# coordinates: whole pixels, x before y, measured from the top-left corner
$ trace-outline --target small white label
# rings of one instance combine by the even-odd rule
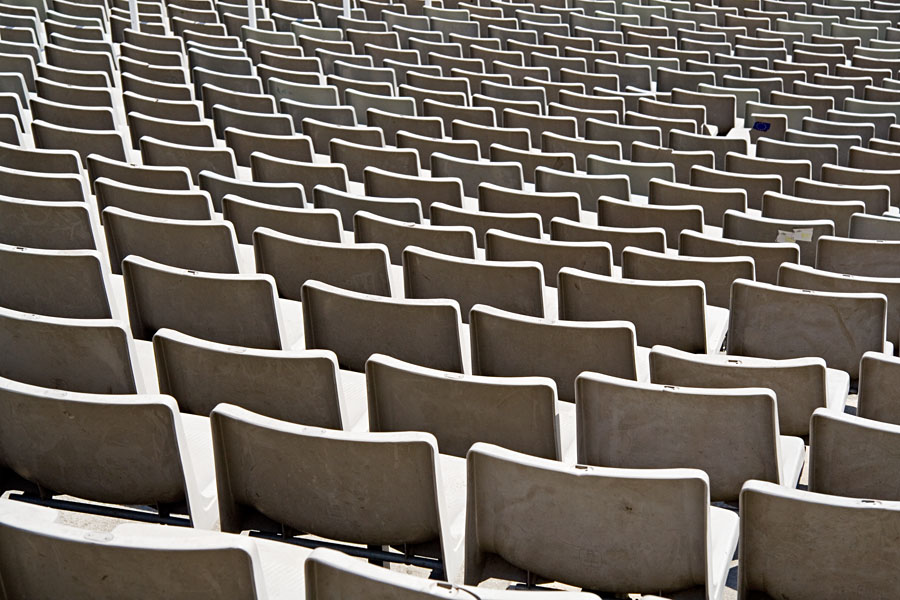
[[[813,228],[796,228],[792,230],[796,241],[809,242],[813,240]]]
[[[795,242],[794,232],[792,231],[779,230],[776,238],[776,242],[781,243],[791,243]]]
[[[776,238],[776,242],[783,243],[806,242],[811,242],[813,239],[813,228],[795,228],[791,231],[779,230]]]

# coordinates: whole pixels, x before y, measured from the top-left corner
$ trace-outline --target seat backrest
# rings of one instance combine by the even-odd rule
[[[336,356],[326,351],[289,351],[257,349],[210,342],[168,329],[161,329],[152,337],[160,392],[174,397],[183,413],[208,416],[216,405],[223,402],[236,405],[270,417],[296,423],[338,429],[348,427],[356,415],[350,415],[342,400]]]
[[[262,416],[228,404],[214,408],[211,417],[221,524],[222,531],[235,532],[257,528],[258,516],[265,515],[270,531],[281,531],[283,525],[298,531],[345,542],[380,545],[438,543],[446,562],[449,539],[442,518],[444,503],[437,463],[438,449],[434,436],[420,432],[378,433],[349,433],[292,424]],[[455,573],[454,569],[445,564],[446,573]]]
[[[260,227],[265,227],[288,235],[300,237],[311,240],[319,240],[327,242],[340,242],[342,229],[340,212],[332,209],[318,209],[296,208],[268,204],[247,199],[229,194],[222,198],[223,217],[233,224],[238,242],[244,244],[252,244],[254,230]]]
[[[753,259],[745,256],[702,258],[704,257],[672,256],[662,253],[649,251],[638,248],[625,248],[622,257],[622,276],[629,279],[648,280],[663,280],[696,279],[703,282],[706,290],[708,304],[725,308],[729,307],[731,286],[734,280],[740,278],[755,280],[755,269]]]
[[[896,402],[896,396],[893,391],[900,381],[900,359],[880,352],[868,352],[863,355],[860,364],[860,378],[858,388],[858,416],[865,418],[893,424],[900,424],[900,403]]]
[[[595,373],[582,373],[576,381],[576,409],[579,463],[624,468],[663,468],[683,466],[700,469],[707,473],[710,483],[710,496],[713,501],[736,501],[744,481],[751,479],[780,482],[779,433],[775,393],[765,388],[716,389],[684,387],[630,381]]]
[[[898,573],[886,565],[896,564],[900,557],[894,534],[900,521],[900,504],[893,502],[876,502],[788,489],[770,482],[753,482],[745,483],[740,502],[741,511],[738,586],[740,598],[751,597],[755,594],[794,597],[817,597],[833,594],[837,597],[859,595],[870,597],[890,596],[900,583]],[[801,554],[796,551],[798,547],[805,548]]]
[[[81,174],[82,169],[79,155],[72,150],[50,150],[28,149],[10,144],[0,143],[0,166],[11,169],[28,170],[36,165],[40,165],[41,172],[51,172],[65,174]]]
[[[230,148],[208,148],[175,144],[146,136],[140,139],[141,154],[145,164],[152,166],[182,166],[187,167],[191,174],[192,180],[195,185],[199,184],[199,173],[205,170],[213,172],[226,177],[236,177],[236,161],[234,153]]]
[[[726,155],[725,167],[727,171],[744,174],[769,176],[775,175],[780,177],[782,181],[781,190],[787,193],[793,193],[795,179],[801,178],[810,178],[812,174],[812,162],[806,159],[796,160],[777,160],[772,158],[754,157],[729,151]]]
[[[142,137],[153,137],[159,140],[176,144],[194,145],[200,147],[211,148],[215,146],[215,139],[217,135],[211,124],[201,121],[188,121],[164,119],[135,112],[129,112],[126,117],[131,135],[132,148],[139,149],[139,142]],[[115,129],[115,125],[111,125],[110,129]]]
[[[114,504],[183,507],[187,501],[190,510],[191,497],[196,491],[193,467],[186,453],[186,441],[175,401],[168,396],[77,393],[24,384],[0,377],[0,433],[0,463],[23,479],[51,494],[64,494],[87,500]],[[21,489],[11,480],[12,489]]]
[[[818,240],[815,266],[820,269],[838,273],[882,278],[887,277],[900,277],[900,264],[896,261],[900,253],[900,242],[876,240],[861,240],[841,238],[832,236],[824,236]]]
[[[775,393],[778,404],[779,430],[786,435],[807,435],[809,430],[809,418],[815,409],[826,406],[829,382],[824,360],[820,358],[803,358],[778,360],[724,355],[698,355],[662,346],[653,346],[650,355],[650,380],[654,383],[688,387],[731,388],[766,387]],[[840,379],[845,389],[849,387],[849,378],[845,375]]]
[[[572,219],[577,221],[580,216],[580,198],[578,194],[573,192],[539,192],[505,188],[486,182],[479,185],[477,190],[479,210],[489,212],[504,212],[515,213],[532,212],[541,215],[545,233],[549,233],[549,224],[552,218],[557,217]],[[533,157],[541,154],[532,152],[528,154]],[[499,148],[495,144],[494,149]]]
[[[408,246],[417,246],[447,255],[474,259],[476,246],[474,231],[470,227],[454,226],[439,226],[423,225],[395,220],[364,211],[359,211],[354,216],[354,234],[356,243],[378,243],[386,246],[392,264],[401,264],[403,250]]]
[[[414,149],[377,148],[333,138],[330,142],[330,153],[332,160],[345,165],[351,181],[363,182],[364,169],[370,166],[409,176],[419,176],[419,159],[418,152]]]
[[[160,218],[175,219],[208,220],[212,219],[213,207],[209,193],[205,191],[177,190],[136,186],[99,176],[94,182],[98,208],[101,212],[108,207],[117,207],[131,212]]]
[[[191,174],[185,167],[157,167],[145,165],[138,166],[125,162],[116,161],[99,155],[94,154],[87,157],[87,169],[92,183],[98,178],[104,177],[120,183],[148,188],[179,190],[191,190]]]
[[[492,144],[499,144],[509,148],[514,148],[526,151],[531,147],[530,133],[528,129],[499,127],[482,125],[464,120],[453,120],[451,124],[452,138],[459,140],[475,140],[479,145],[481,155],[486,158],[490,156],[490,148]]]
[[[223,139],[228,128],[233,128],[253,133],[276,136],[289,136],[295,133],[294,123],[289,115],[279,114],[267,114],[236,109],[216,104],[213,108],[213,116],[215,125],[216,137]]]
[[[125,258],[122,266],[132,332],[136,339],[149,340],[158,329],[169,328],[210,341],[258,348],[281,349],[283,343],[279,310],[274,279],[268,275],[244,275],[201,272],[163,265],[144,258],[132,255]]]
[[[123,161],[127,160],[125,148],[126,143],[122,133],[114,129],[102,130],[81,129],[56,125],[43,121],[37,120],[32,122],[32,131],[36,148],[74,150],[80,155],[83,165],[87,165],[87,155],[96,154],[118,161]]]
[[[674,181],[689,185],[691,168],[698,165],[713,168],[715,164],[715,154],[712,150],[690,151],[679,151],[663,146],[650,146],[634,141],[632,151],[632,159],[636,162],[660,165],[646,170],[651,172],[658,171],[668,176],[667,169],[663,164],[671,164],[674,168]],[[644,178],[643,195],[649,195],[650,184],[654,181],[665,180],[665,177],[648,179]],[[692,120],[687,122],[693,124]]]
[[[693,166],[691,173],[691,185],[714,188],[737,188],[745,190],[747,194],[747,206],[752,209],[761,209],[762,196],[765,191],[782,192],[782,181],[779,175],[771,174],[764,175],[752,174],[744,174],[698,166]]]
[[[629,201],[631,196],[631,188],[628,176],[623,174],[607,175],[591,175],[579,173],[571,173],[544,167],[536,167],[535,172],[535,190],[541,192],[573,192],[578,194],[581,199],[581,209],[587,211],[595,211],[597,207],[597,200],[602,196],[607,196],[624,201]]]
[[[522,165],[517,162],[504,162],[500,163],[460,159],[440,153],[433,153],[431,159],[431,170],[437,177],[457,177],[462,181],[465,195],[471,197],[478,197],[478,185],[483,182],[488,182],[504,187],[515,189],[523,189],[524,183]]]
[[[900,277],[870,277],[840,274],[798,265],[787,265],[780,266],[778,284],[785,287],[814,290],[826,292],[861,293],[877,293],[882,294],[888,299],[887,328],[887,340],[897,345],[900,332]]]
[[[810,424],[809,467],[809,491],[846,497],[896,501],[900,500],[900,486],[895,476],[899,465],[896,457],[900,456],[900,426],[827,410],[819,409],[812,416]]]
[[[746,256],[752,258],[754,262],[756,280],[768,283],[777,283],[778,269],[783,262],[798,264],[800,255],[799,246],[795,243],[774,243],[750,242],[705,236],[697,232],[686,230],[681,233],[679,253],[685,256],[710,257],[735,257]]]
[[[560,399],[574,402],[574,382],[579,373],[588,370],[631,379],[637,379],[636,354],[634,326],[624,321],[587,322],[553,321],[520,315],[485,306],[474,306],[470,314],[470,333],[472,352],[472,373],[478,375],[501,376],[544,376],[552,378],[556,383]],[[517,348],[517,352],[510,352],[509,348]]]
[[[573,137],[561,136],[551,132],[545,132],[540,136],[542,151],[560,153],[564,152],[574,154],[576,167],[579,171],[586,171],[587,157],[593,154],[615,159],[621,159],[622,147],[619,142],[611,141],[596,141]],[[571,109],[562,105],[551,103],[550,111],[563,109],[576,110],[581,109]]]
[[[543,377],[492,377],[465,375],[421,367],[382,355],[373,355],[366,363],[367,392],[369,404],[369,423],[371,431],[425,431],[436,436],[440,452],[464,458],[472,444],[479,441],[492,443],[521,452],[551,459],[560,459],[560,445],[557,432],[556,386],[553,381]]]
[[[133,343],[119,320],[50,317],[21,312],[0,307],[0,376],[30,384],[76,392],[119,394],[135,393],[140,376],[132,365]]]
[[[372,167],[365,167],[364,174],[365,193],[372,196],[396,198],[414,198],[419,200],[424,213],[430,214],[430,208],[433,203],[439,202],[451,206],[462,207],[463,189],[461,180],[457,178],[419,177],[412,177],[386,171]]]
[[[93,533],[81,528],[51,522],[59,515],[58,511],[30,506],[7,500],[0,504],[0,533],[4,541],[0,548],[0,585],[4,591],[4,598],[31,597],[64,597],[76,600],[107,600],[123,597],[145,600],[171,595],[188,595],[199,600],[262,600],[266,597],[261,566],[255,543],[247,538],[213,532],[167,528],[162,532],[157,531],[158,525],[120,526],[111,533]],[[52,571],[46,568],[47,559],[56,563]]]
[[[442,135],[435,137],[427,137],[408,132],[404,128],[396,132],[395,136],[397,148],[403,148],[414,149],[418,154],[420,167],[424,169],[430,168],[431,156],[435,153],[442,153],[470,160],[475,160],[479,158],[480,154],[477,142],[473,140],[460,140],[444,139]]]
[[[20,311],[58,317],[100,319],[113,317],[108,294],[110,282],[100,253],[93,250],[44,250],[0,244],[0,306]]]
[[[754,242],[783,242],[796,243],[800,249],[800,262],[805,265],[814,266],[816,262],[817,241],[821,236],[834,236],[834,222],[827,219],[805,220],[789,220],[755,216],[730,210],[724,214],[723,238]]]
[[[337,354],[341,368],[362,372],[371,354],[380,353],[423,366],[461,373],[463,369],[459,327],[460,313],[458,304],[451,300],[399,300],[357,293],[314,281],[307,281],[301,289],[306,347],[331,350]]]
[[[307,196],[302,185],[294,182],[257,182],[228,177],[207,170],[199,172],[199,187],[209,193],[216,211],[223,211],[223,198],[227,195],[235,195],[245,199],[260,203],[291,208],[301,208],[305,205]]]
[[[299,301],[301,286],[308,280],[316,280],[360,293],[391,296],[388,252],[383,245],[375,243],[364,243],[346,244],[304,239],[261,227],[253,232],[254,251],[256,258],[257,272],[270,274],[274,277],[281,297]]]
[[[664,229],[657,227],[634,228],[585,225],[578,222],[560,218],[554,218],[551,222],[551,239],[566,242],[604,242],[610,244],[613,255],[614,264],[621,265],[622,251],[629,246],[636,247],[658,252],[664,252],[666,247],[666,233]]]
[[[0,195],[0,243],[31,248],[63,250],[96,249],[99,231],[95,233],[93,219],[86,203],[82,201],[68,202],[50,202],[25,200]]]
[[[613,263],[612,248],[610,244],[605,242],[570,242],[539,240],[533,238],[512,234],[498,230],[489,230],[485,237],[485,254],[488,261],[531,261],[540,263],[544,269],[545,285],[556,288],[558,271],[564,267],[571,267],[599,274],[610,275]]]
[[[821,158],[837,149],[836,158],[827,162],[839,164],[848,164],[850,148],[860,145],[862,141],[858,135],[844,135],[836,133],[830,134],[821,134],[798,130],[787,129],[785,133],[784,143],[780,144],[786,153],[789,149],[782,144],[796,143],[814,145],[816,152]],[[853,93],[852,87],[837,88],[833,87],[816,86],[828,91],[824,92],[835,97],[835,101],[842,101],[841,93],[835,90],[843,90],[844,94],[849,95]],[[822,165],[827,163],[820,163],[813,166],[815,176],[820,174]],[[799,81],[794,83],[795,89],[803,83]],[[761,138],[775,143],[775,138]],[[798,193],[796,180],[794,193]]]
[[[827,183],[858,185],[887,185],[890,189],[891,205],[897,206],[900,202],[900,169],[894,170],[880,170],[844,167],[836,165],[823,165],[821,180]]]
[[[727,133],[734,125],[736,115],[740,116],[737,110],[737,97],[721,94],[703,93],[698,91],[684,90],[676,88],[672,90],[672,103],[677,104],[700,105],[705,106],[708,123],[717,127],[720,133]]]
[[[83,180],[79,175],[66,173],[49,173],[40,171],[22,170],[0,166],[0,178],[4,180],[3,195],[12,198],[52,202],[85,202],[86,196]]]
[[[727,350],[729,354],[743,355],[777,359],[817,356],[823,358],[829,367],[848,372],[853,380],[858,379],[860,358],[868,350],[884,351],[887,302],[885,295],[870,293],[831,293],[798,290],[739,279],[733,285],[728,334]]]
[[[636,194],[647,196],[649,188],[649,180],[654,179],[662,179],[671,182],[675,182],[675,166],[670,162],[639,162],[628,159],[618,160],[605,158],[600,156],[589,156],[587,160],[587,174],[602,175],[624,175],[629,178],[631,191]]]
[[[121,261],[128,255],[140,256],[170,266],[219,273],[238,273],[238,251],[234,228],[229,221],[167,219],[147,216],[110,206],[102,211],[111,267],[114,274],[122,274]]]
[[[900,168],[900,162],[895,152],[872,149],[866,149],[859,147],[850,148],[848,166],[855,168],[866,168],[874,170],[895,170]]]
[[[757,157],[784,160],[788,160],[796,158],[802,158],[811,161],[811,174],[814,178],[820,176],[822,164],[838,164],[839,147],[835,144],[803,144],[798,140],[789,142],[777,140],[773,138],[760,138],[757,144]],[[796,178],[791,185],[784,185],[783,189],[792,193],[796,184]],[[826,99],[831,101],[831,97]]]
[[[668,135],[668,144],[675,150],[689,152],[712,152],[714,156],[713,161],[715,169],[724,170],[726,155],[731,152],[747,153],[748,147],[747,141],[742,138],[697,134],[687,131],[673,129]],[[711,165],[704,168],[713,168]],[[698,165],[703,166],[699,161]]]
[[[225,144],[235,152],[236,161],[239,166],[251,167],[250,156],[254,151],[260,151],[269,155],[297,161],[313,161],[313,146],[310,138],[305,135],[294,134],[292,126],[290,134],[280,135],[272,135],[255,132],[250,132],[234,127],[227,127],[224,132]]]
[[[660,146],[663,140],[660,128],[656,127],[646,127],[609,123],[595,119],[587,119],[586,124],[585,138],[593,140],[616,141],[622,145],[622,156],[624,160],[631,160],[631,142],[639,141],[652,146]],[[674,180],[674,173],[672,179]]]
[[[479,210],[469,210],[436,202],[431,208],[431,224],[442,226],[461,226],[470,227],[475,233],[477,246],[483,247],[485,242],[485,236],[488,230],[497,229],[515,234],[539,239],[542,231],[542,219],[537,213],[505,213],[487,212]]]
[[[762,217],[784,220],[831,220],[835,227],[835,234],[841,237],[845,237],[849,231],[849,225],[852,215],[858,212],[863,214],[866,209],[865,203],[858,201],[829,201],[809,199],[805,199],[792,195],[769,192],[763,194]]]
[[[692,469],[638,470],[576,466],[529,456],[479,442],[468,453],[466,556],[466,584],[476,584],[491,576],[488,563],[495,560],[578,587],[625,593],[639,591],[665,592],[706,584],[709,495],[708,478],[701,471]],[[609,510],[585,510],[586,506],[604,506]],[[646,542],[635,546],[637,538]]]
[[[851,216],[849,233],[851,238],[859,239],[900,241],[900,220],[892,217],[885,217],[881,216],[857,213]]]
[[[360,211],[366,211],[397,220],[413,223],[422,223],[422,210],[419,201],[414,198],[385,198],[366,196],[348,192],[325,185],[317,185],[312,191],[312,196],[315,208],[337,210],[341,215],[342,225],[346,231],[353,231],[355,214]]]
[[[559,315],[561,319],[584,321],[624,320],[633,323],[637,332],[637,343],[642,346],[662,344],[693,352],[707,353],[706,311],[706,296],[704,284],[698,280],[645,281],[590,274],[565,267],[559,273]]]
[[[702,231],[704,220],[703,210],[701,206],[692,204],[681,206],[649,205],[638,205],[634,203],[601,196],[597,201],[598,221],[599,225],[625,228],[660,227],[665,230],[667,243],[670,248],[678,248],[679,234],[684,230]]]
[[[467,324],[469,310],[476,304],[484,304],[525,315],[544,317],[543,285],[544,275],[541,263],[527,261],[511,262],[483,261],[475,259],[460,258],[441,254],[413,246],[403,250],[403,271],[406,298],[451,298],[459,303],[463,322]]]

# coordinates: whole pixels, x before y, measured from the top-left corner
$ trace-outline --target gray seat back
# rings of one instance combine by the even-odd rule
[[[369,422],[371,431],[424,431],[435,435],[441,453],[464,457],[474,442],[485,441],[531,455],[560,460],[560,447],[557,431],[556,388],[553,381],[542,377],[496,377],[470,376],[420,367],[382,355],[373,355],[366,363],[367,392],[369,403]]]
[[[226,345],[200,339],[169,329],[162,329],[152,337],[160,392],[175,397],[181,412],[208,416],[216,405],[223,402],[240,406],[257,413],[291,422],[337,429],[346,427],[350,418],[342,401],[336,357],[328,351],[287,351],[258,349]]]
[[[175,402],[168,396],[73,393],[24,384],[0,378],[0,434],[0,463],[26,481],[51,494],[63,494],[92,501],[116,504],[185,507],[194,475],[190,463],[183,462],[182,451],[186,442]]]
[[[299,301],[301,286],[308,280],[316,280],[359,293],[391,296],[388,250],[381,244],[367,243],[346,244],[304,239],[288,235],[263,227],[255,230],[253,236],[257,272],[274,276],[280,297]]]
[[[487,562],[498,559],[508,566],[580,587],[626,593],[644,589],[662,593],[706,584],[709,487],[706,475],[694,469],[638,470],[575,466],[529,456],[479,442],[468,453],[466,557],[466,584],[476,584],[491,576]],[[609,510],[591,510],[601,505]]]
[[[530,261],[540,263],[544,269],[545,285],[556,288],[558,271],[564,267],[571,267],[599,274],[610,275],[613,263],[612,248],[608,242],[570,242],[539,240],[533,238],[512,234],[498,230],[489,230],[485,237],[485,251],[487,260],[500,261]]]
[[[543,287],[544,277],[542,266],[535,262],[508,262],[484,261],[449,256],[412,246],[403,251],[403,266],[405,293],[406,298],[449,298],[459,302],[463,322],[467,324],[469,310],[476,304],[484,304],[525,315],[544,317]]]
[[[825,236],[818,242],[815,266],[820,269],[837,273],[883,278],[889,278],[900,277],[900,263],[897,259],[900,255],[900,242],[876,240],[864,240],[846,239],[829,236]]]
[[[707,295],[707,300],[710,305],[728,308],[730,301],[731,285],[736,278],[755,279],[755,267],[752,257],[712,257],[708,258],[683,256],[674,257],[661,253],[653,252],[637,248],[628,248],[623,252],[622,273],[623,278],[646,280],[665,280],[694,279],[703,281]]]
[[[409,246],[415,246],[443,254],[465,258],[474,259],[476,246],[474,230],[464,226],[437,226],[418,224],[395,220],[365,211],[360,211],[354,214],[354,231],[356,243],[381,243],[387,248],[392,264],[401,264],[403,250]]]
[[[258,348],[281,349],[283,344],[275,283],[272,277],[267,275],[239,275],[201,272],[167,266],[133,255],[123,259],[123,271],[132,331],[136,339],[149,340],[158,329],[169,328],[210,341]]]
[[[896,400],[895,390],[900,388],[900,359],[888,355],[881,352],[866,352],[860,362],[860,377],[858,389],[858,416],[888,423],[900,424],[900,404]]]
[[[380,353],[428,367],[462,373],[463,365],[460,341],[460,312],[457,302],[450,300],[399,300],[356,293],[315,281],[307,281],[301,290],[306,348],[332,350],[337,356],[341,368],[359,372],[364,371],[365,363],[372,354]]]
[[[703,283],[697,280],[649,281],[616,278],[591,274],[573,269],[565,268],[559,272],[559,315],[561,319],[580,321],[624,320],[633,323],[637,332],[637,343],[642,346],[667,345],[688,351],[705,353],[707,349],[706,314],[706,295]]]
[[[897,458],[900,454],[900,426],[825,410],[817,410],[812,416],[810,424],[809,468],[809,491],[838,496],[895,501],[900,500],[900,484],[895,476],[900,466]]]
[[[134,393],[138,391],[136,382],[141,380],[132,365],[133,344],[122,324],[114,319],[65,318],[41,316],[0,307],[0,376],[30,384],[76,392],[119,394]]]
[[[900,584],[900,576],[894,568],[873,566],[896,564],[900,557],[894,533],[900,520],[900,507],[896,503],[876,502],[788,489],[771,483],[754,481],[746,483],[741,496],[741,522],[738,583],[740,598],[751,597],[756,594],[769,596],[812,597],[834,594],[842,596],[890,597]],[[797,552],[798,547],[804,547],[802,554]]]
[[[121,261],[127,256],[135,255],[174,267],[220,273],[238,273],[237,241],[233,226],[227,221],[167,219],[143,215],[114,207],[108,207],[103,212],[104,227],[112,272],[117,275],[122,273]]]
[[[779,430],[785,435],[808,435],[810,416],[816,408],[825,407],[827,398],[828,373],[823,359],[814,357],[778,360],[724,355],[697,355],[662,346],[654,346],[650,354],[650,378],[653,383],[690,387],[723,388],[763,387],[774,390],[778,403]],[[850,384],[846,373],[842,379],[845,395]]]
[[[0,306],[20,311],[58,317],[74,318],[103,319],[113,317],[108,294],[108,275],[105,271],[101,254],[93,250],[44,250],[0,244]]]
[[[507,377],[518,376],[544,376],[554,379],[561,400],[574,401],[574,382],[579,373],[586,370],[605,373],[624,378],[637,379],[635,332],[632,324],[622,321],[586,322],[552,321],[515,314],[478,304],[470,313],[470,334],[472,350],[472,374]],[[510,348],[516,348],[516,352],[510,352]]]
[[[579,463],[624,468],[663,468],[683,466],[700,469],[707,473],[710,483],[710,496],[713,501],[736,501],[744,482],[750,479],[780,482],[779,434],[775,393],[765,388],[716,389],[696,388],[635,382],[593,373],[584,373],[576,380],[576,404]]]
[[[0,506],[0,536],[4,541],[0,548],[0,582],[7,598],[65,597],[74,600],[108,600],[125,597],[140,600],[187,595],[198,600],[263,600],[266,596],[262,586],[263,574],[254,542],[238,536],[215,534],[163,537],[156,535],[139,536],[132,533],[90,533],[80,528],[42,521],[29,514],[17,514],[22,509]],[[54,569],[47,569],[47,560],[54,563]],[[47,510],[51,519],[59,513]],[[19,504],[4,500],[5,505]]]
[[[438,451],[434,436],[420,432],[386,433],[347,433],[292,424],[261,416],[229,404],[221,404],[211,414],[221,526],[223,531],[238,533],[251,528],[281,532],[281,524],[297,531],[344,542],[380,545],[420,544],[430,542],[447,543],[441,518],[443,500],[437,465]]]
[[[867,350],[884,351],[887,302],[885,295],[869,293],[862,294],[830,293],[798,290],[738,279],[733,285],[727,343],[727,353],[777,359],[817,356],[823,358],[829,367],[848,372],[853,380],[858,379],[860,358]]]

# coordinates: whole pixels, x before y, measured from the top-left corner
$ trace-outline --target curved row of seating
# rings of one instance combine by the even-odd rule
[[[245,4],[198,0],[5,0],[0,6],[0,479],[0,597],[60,597],[498,597],[551,594],[556,598],[658,594],[676,598],[891,597],[897,587],[898,478],[900,343],[900,5],[886,0],[721,0],[708,4],[686,0],[381,1],[279,0]]]

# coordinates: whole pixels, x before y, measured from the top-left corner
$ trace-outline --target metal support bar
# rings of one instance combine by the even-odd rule
[[[63,510],[116,518],[145,522],[188,527],[192,527],[191,519],[187,518],[160,515],[135,509],[117,508],[83,502],[76,502],[51,498],[45,499],[20,493],[13,493],[9,495],[9,499]]]
[[[415,556],[409,556],[395,552],[373,549],[377,547],[364,548],[356,546],[325,541],[293,537],[283,537],[277,534],[255,531],[251,531],[249,536],[285,542],[309,548],[327,547],[349,555],[378,561],[408,564],[419,567],[437,570],[443,573],[443,565],[440,560],[424,558]]]

